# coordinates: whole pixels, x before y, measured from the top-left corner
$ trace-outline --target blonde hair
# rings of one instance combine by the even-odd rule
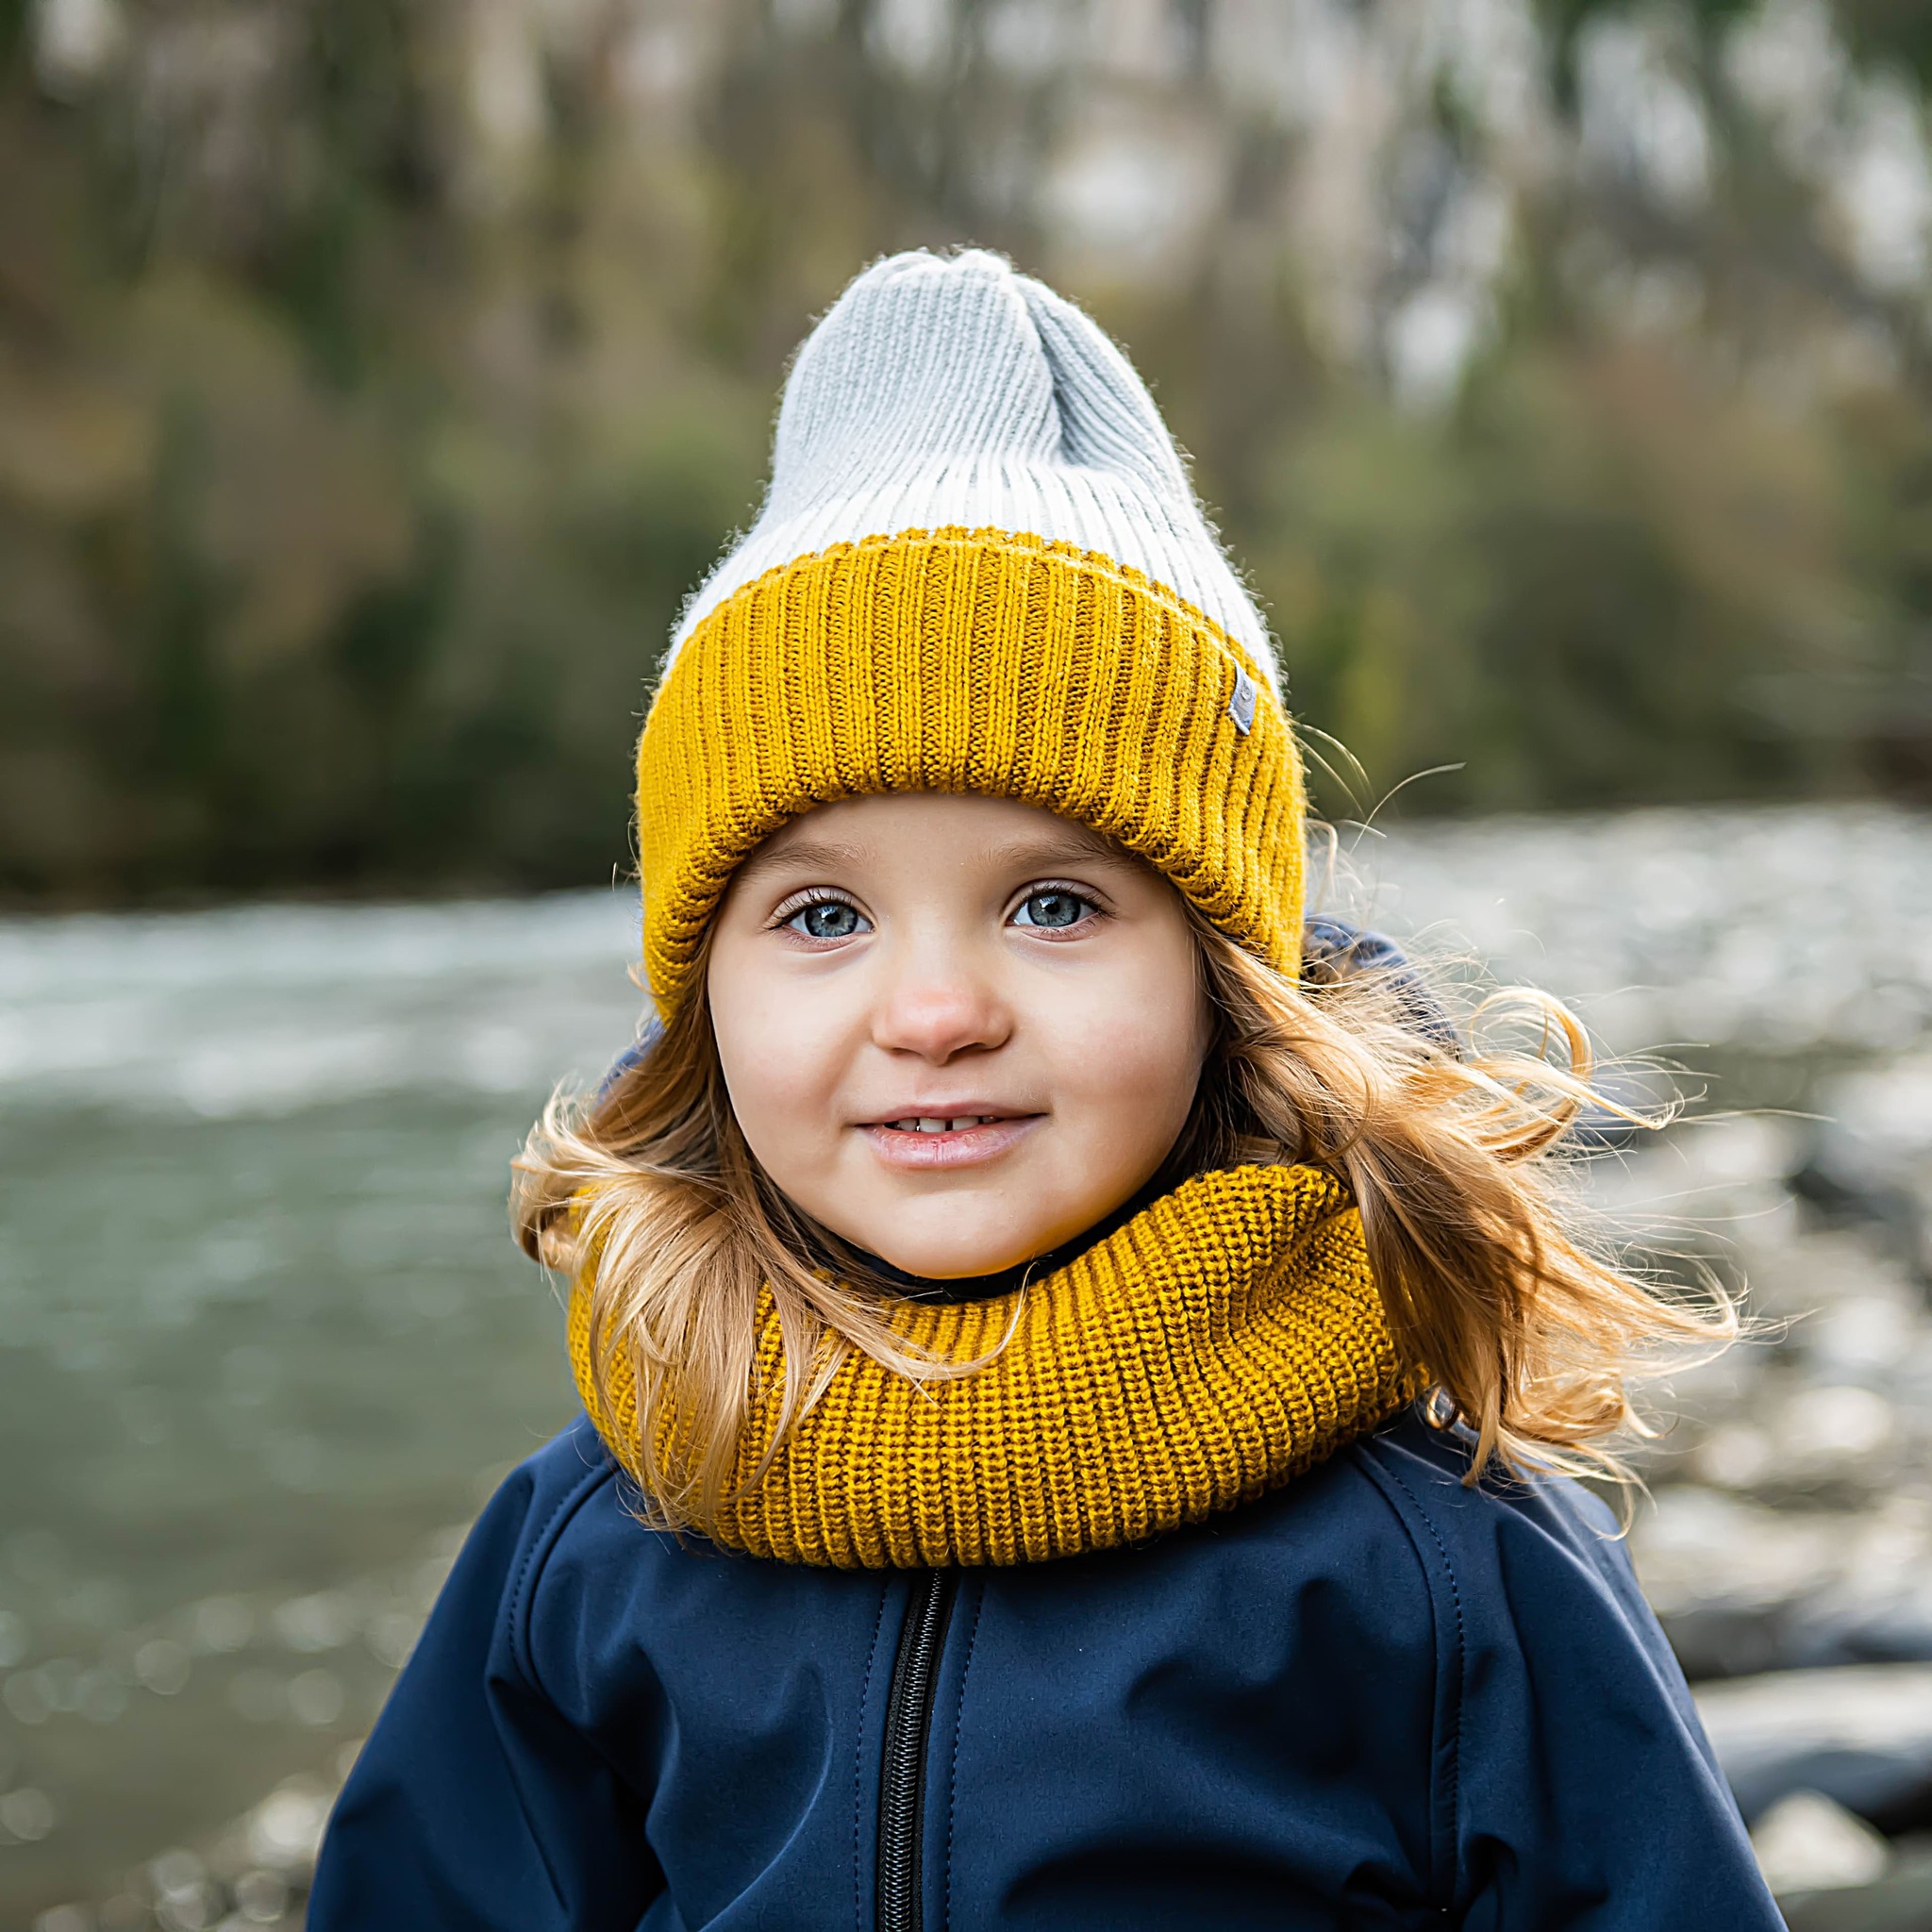
[[[1735,1307],[1713,1284],[1690,1295],[1644,1279],[1588,1231],[1565,1156],[1577,1116],[1592,1103],[1648,1125],[1593,1092],[1589,1039],[1566,1008],[1539,992],[1496,993],[1472,1013],[1466,1050],[1416,1024],[1414,982],[1318,961],[1292,981],[1190,912],[1215,1030],[1192,1112],[1162,1177],[1257,1161],[1312,1162],[1344,1180],[1361,1215],[1368,1254],[1399,1349],[1433,1378],[1437,1412],[1453,1411],[1476,1432],[1470,1481],[1491,1465],[1625,1475],[1613,1439],[1648,1433],[1629,1392],[1636,1382],[1720,1348],[1738,1333]],[[881,1317],[881,1283],[854,1251],[786,1201],[754,1160],[729,1105],[705,1000],[699,993],[594,1098],[555,1095],[519,1158],[511,1217],[523,1248],[589,1293],[591,1375],[605,1414],[612,1362],[626,1359],[638,1390],[637,1474],[649,1522],[703,1530],[724,1502],[750,1403],[759,1293],[770,1288],[786,1361],[780,1424],[748,1487],[761,1479],[778,1447],[853,1349],[916,1379],[971,1374],[984,1363],[935,1361],[911,1353]],[[675,1401],[680,1426],[660,1441],[655,1420]]]

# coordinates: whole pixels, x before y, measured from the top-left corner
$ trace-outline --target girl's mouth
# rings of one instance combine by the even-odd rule
[[[887,1165],[901,1169],[921,1170],[975,1165],[1001,1156],[1044,1116],[1037,1114],[1001,1115],[971,1113],[943,1116],[912,1116],[864,1124],[860,1128]]]

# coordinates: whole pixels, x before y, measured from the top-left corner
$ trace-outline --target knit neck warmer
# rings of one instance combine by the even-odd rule
[[[991,1359],[958,1380],[916,1382],[853,1350],[757,1481],[776,1421],[783,1355],[771,1296],[760,1300],[754,1404],[739,1442],[735,1490],[707,1531],[725,1548],[788,1562],[849,1569],[1011,1565],[1136,1544],[1259,1497],[1387,1420],[1420,1392],[1421,1375],[1399,1359],[1369,1267],[1358,1214],[1335,1178],[1307,1166],[1251,1166],[1193,1176],[1062,1269],[1010,1294],[958,1304],[891,1303],[889,1325],[915,1348],[948,1360]],[[636,1467],[637,1403],[627,1362],[611,1363],[609,1415],[601,1410],[590,1368],[588,1294],[573,1296],[569,1335],[578,1391],[619,1463]]]

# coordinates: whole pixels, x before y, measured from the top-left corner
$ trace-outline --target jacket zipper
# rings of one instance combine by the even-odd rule
[[[875,1910],[875,1932],[923,1932],[923,1831],[928,1744],[939,1662],[943,1649],[958,1580],[952,1573],[935,1570],[914,1586],[900,1634],[887,1704],[879,1798]]]

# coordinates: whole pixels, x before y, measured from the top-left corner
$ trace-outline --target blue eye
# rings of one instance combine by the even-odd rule
[[[856,908],[843,900],[827,900],[817,901],[794,912],[783,924],[806,937],[816,940],[834,941],[852,937],[867,927],[867,923]]]
[[[1063,930],[1075,925],[1096,908],[1091,902],[1073,891],[1061,889],[1045,889],[1029,894],[1014,914],[1014,924],[1041,929]]]

